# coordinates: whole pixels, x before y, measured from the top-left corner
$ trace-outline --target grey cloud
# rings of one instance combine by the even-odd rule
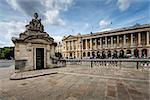
[[[40,18],[44,19],[45,21],[49,21],[50,23],[51,24],[60,26],[58,25],[64,25],[65,22],[61,19],[59,15],[61,11],[65,11],[69,8],[67,7],[70,7],[73,1],[74,0],[7,0],[8,4],[11,5],[12,8],[14,9],[22,12],[29,16],[33,16],[33,13],[37,12],[38,13],[39,13]],[[57,16],[55,15],[54,17],[53,14],[46,15],[47,12],[54,11],[54,10],[58,12]]]
[[[36,12],[40,14],[40,17],[45,18],[43,14],[45,11],[46,13],[46,8],[41,4],[39,0],[11,0],[11,2],[9,1],[8,3],[12,6],[16,6],[16,10],[22,11],[24,13],[29,16],[33,16],[33,12],[34,13]]]

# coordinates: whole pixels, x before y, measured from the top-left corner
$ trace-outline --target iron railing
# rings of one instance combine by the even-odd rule
[[[60,61],[66,64],[65,65],[65,66],[70,65],[81,65],[79,66],[83,65],[87,66],[86,65],[91,67],[95,67],[98,66],[96,67],[105,66],[112,68],[110,67],[116,67],[120,68],[125,67],[136,67],[136,69],[143,68],[150,68],[150,59],[61,59],[63,60],[58,60]]]

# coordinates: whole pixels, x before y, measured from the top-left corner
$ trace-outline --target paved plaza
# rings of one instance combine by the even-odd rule
[[[10,73],[5,74],[5,78],[1,78],[0,81],[0,100],[149,100],[149,90],[150,92],[149,85],[149,73],[148,69],[141,69],[137,70],[136,68],[119,68],[97,67],[93,67],[93,68],[86,66],[73,66],[69,65],[71,66],[60,68],[50,69],[44,70],[40,70],[36,71],[36,73],[41,72],[47,72],[54,71],[58,73],[54,74],[43,76],[25,79],[23,80],[10,80],[9,78],[12,71],[14,71],[13,67],[14,66],[8,67]],[[30,72],[33,73],[35,72]]]

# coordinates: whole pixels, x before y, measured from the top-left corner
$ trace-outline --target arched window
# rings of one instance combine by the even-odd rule
[[[119,58],[124,58],[124,50],[120,50],[119,54]]]
[[[113,58],[118,58],[117,51],[115,49],[113,53]]]
[[[88,52],[88,57],[90,57],[90,52]]]
[[[142,49],[142,57],[147,57],[147,49]]]
[[[108,53],[107,57],[108,56],[109,59],[111,56],[111,51],[109,49]]]
[[[102,59],[105,59],[106,57],[105,51],[102,51]]]
[[[86,55],[85,51],[84,53],[83,51],[83,57],[87,56]]]
[[[137,59],[139,56],[139,51],[140,50],[136,49],[134,51],[134,55]]]

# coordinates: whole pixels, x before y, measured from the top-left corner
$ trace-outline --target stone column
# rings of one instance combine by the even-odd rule
[[[68,47],[68,51],[70,51],[70,42],[68,41],[67,43]]]
[[[81,41],[80,51],[81,49],[83,52],[83,41]]]
[[[74,41],[72,41],[72,50],[74,50]]]
[[[111,38],[111,48],[114,48],[113,43],[113,35]]]
[[[86,38],[85,42],[86,46],[86,50],[88,50],[88,42],[87,44],[88,40]]]
[[[138,33],[138,46],[141,46],[141,33]]]
[[[119,48],[119,34],[117,37],[117,48]]]
[[[130,37],[131,41],[131,47],[133,47],[133,34],[131,32],[131,39]]]
[[[102,48],[102,38],[100,38],[99,42],[100,40],[100,48]]]
[[[67,42],[64,42],[65,46],[65,50],[64,50],[66,53],[67,49]]]
[[[105,48],[107,48],[108,47],[107,42],[107,37],[105,37]]]
[[[123,47],[126,47],[126,35],[124,33],[123,38]]]
[[[149,45],[149,32],[148,31],[146,36],[147,38],[146,37],[147,41],[146,43],[148,47]]]
[[[97,39],[95,39],[95,48],[97,51]]]
[[[76,51],[80,50],[79,49],[78,47],[79,43],[78,45],[78,39],[76,42]]]
[[[91,51],[93,47],[92,46],[92,37],[90,40],[90,49]]]

